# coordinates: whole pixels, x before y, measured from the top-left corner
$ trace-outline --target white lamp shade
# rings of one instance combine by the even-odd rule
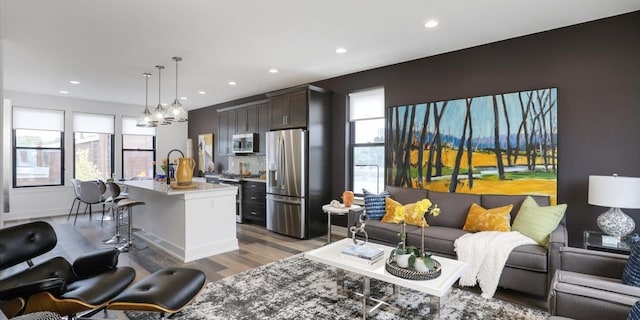
[[[589,188],[588,203],[594,205],[605,207],[618,208],[624,208],[635,209],[640,208],[640,178],[633,177],[611,176],[589,176]]]

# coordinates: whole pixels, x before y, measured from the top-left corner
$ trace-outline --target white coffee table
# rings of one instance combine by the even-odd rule
[[[440,257],[433,256],[441,265],[442,269],[441,275],[434,279],[421,281],[409,280],[394,276],[385,270],[385,262],[393,248],[387,246],[370,243],[366,244],[385,250],[385,258],[371,265],[364,263],[355,263],[351,260],[342,258],[340,254],[343,248],[353,244],[353,240],[347,238],[304,253],[305,258],[337,268],[337,293],[342,294],[350,294],[343,286],[344,270],[363,276],[363,293],[354,293],[362,299],[363,319],[372,314],[380,307],[393,306],[389,303],[396,298],[398,293],[396,286],[408,288],[428,294],[430,298],[430,314],[438,320],[440,308],[444,303],[443,299],[449,291],[454,282],[458,280],[467,268],[467,264],[461,261]],[[393,295],[380,298],[370,296],[370,279],[375,279],[389,283],[393,285]],[[372,308],[368,310],[368,302],[376,303]]]

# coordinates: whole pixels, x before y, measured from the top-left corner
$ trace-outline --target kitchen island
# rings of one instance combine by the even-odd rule
[[[191,188],[172,188],[165,183],[149,180],[120,182],[128,189],[129,198],[145,202],[145,205],[137,206],[133,209],[133,225],[143,230],[135,233],[134,238],[144,239],[151,245],[161,249],[184,262],[188,262],[213,255],[238,249],[238,241],[236,236],[235,199],[237,191],[237,187],[204,183],[197,183]]]

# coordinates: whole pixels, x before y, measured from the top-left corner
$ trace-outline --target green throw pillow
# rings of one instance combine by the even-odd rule
[[[539,245],[548,246],[549,236],[557,227],[561,220],[567,208],[567,204],[562,204],[555,206],[549,206],[543,207],[539,206],[533,198],[528,196],[523,202],[519,211],[512,225],[512,231],[517,231],[541,244]]]

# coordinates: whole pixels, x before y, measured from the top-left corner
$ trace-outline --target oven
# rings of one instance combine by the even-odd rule
[[[235,178],[231,178],[215,176],[206,176],[206,182],[209,183],[225,185],[233,186],[237,187],[238,191],[236,195],[236,223],[242,223],[242,185],[240,180]]]

